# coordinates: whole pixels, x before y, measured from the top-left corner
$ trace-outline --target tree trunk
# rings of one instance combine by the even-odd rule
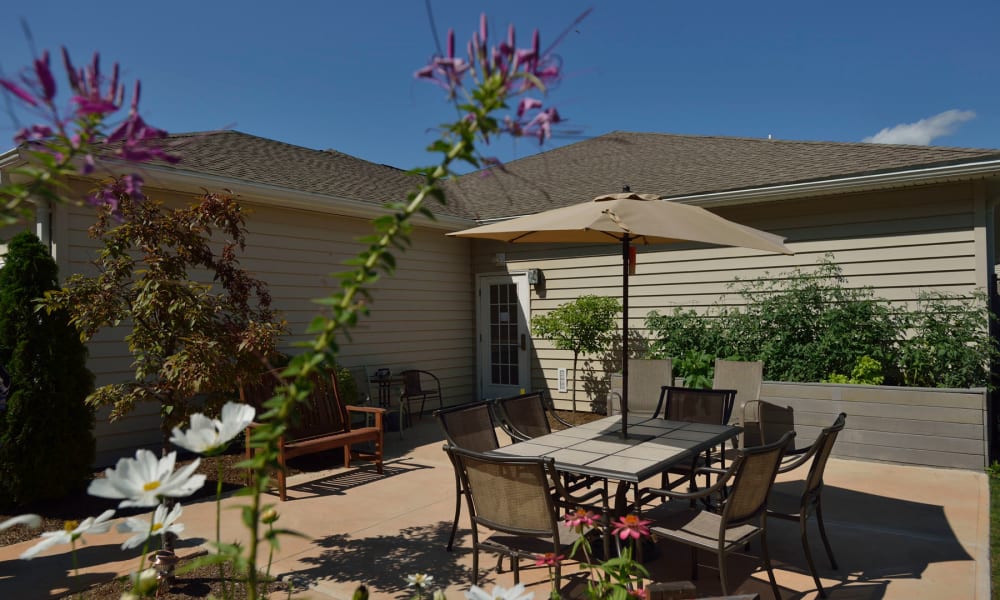
[[[577,370],[578,352],[574,352],[573,368],[572,383],[572,410],[574,413],[577,412],[576,403],[576,378]]]

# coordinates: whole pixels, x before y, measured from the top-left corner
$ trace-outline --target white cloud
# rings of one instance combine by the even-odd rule
[[[977,114],[973,111],[952,109],[916,122],[900,124],[890,128],[884,128],[875,135],[864,138],[862,142],[893,144],[929,145],[936,138],[952,134],[960,124],[975,118]]]

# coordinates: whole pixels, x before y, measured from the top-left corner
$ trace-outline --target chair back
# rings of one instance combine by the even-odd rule
[[[657,411],[661,387],[672,383],[672,359],[629,359],[629,391],[628,408],[631,415],[654,416]],[[611,388],[609,396],[609,415],[621,414],[622,378],[621,374],[611,374]]]
[[[759,400],[744,402],[742,410],[742,447],[749,447],[762,445],[779,440],[786,432],[795,430],[794,413],[792,407],[781,406],[767,401]]]
[[[730,390],[684,388],[664,385],[661,389],[660,400],[655,413],[666,419],[671,420],[713,424],[725,424],[728,413],[731,409],[735,392]]]
[[[514,431],[507,431],[516,439],[524,439],[537,437],[551,433],[551,426],[547,417],[545,399],[542,392],[533,392],[500,399],[494,401],[499,413],[499,417]]]
[[[815,496],[821,494],[823,483],[823,474],[834,444],[840,432],[844,429],[846,422],[846,413],[841,412],[832,425],[823,429],[813,445],[814,457],[807,476],[804,495],[809,496]]]
[[[731,468],[734,474],[729,493],[725,501],[722,514],[722,529],[747,523],[759,518],[765,511],[769,495],[786,449],[795,435],[794,430],[786,433],[774,443],[739,450]]]
[[[454,447],[445,448],[458,466],[470,499],[469,508],[474,522],[496,531],[537,537],[558,538],[558,514],[555,503],[550,493],[548,481],[558,477],[552,458],[536,457],[509,457],[477,453]]]
[[[714,369],[713,388],[720,389],[730,389],[736,391],[735,402],[739,405],[759,399],[762,383],[763,361],[736,361],[720,359],[716,359]]]
[[[406,370],[401,373],[403,378],[404,394],[409,395],[418,395],[423,393],[423,390],[421,386],[420,371],[418,370]]]
[[[491,402],[487,400],[445,408],[434,412],[435,417],[440,421],[450,445],[476,452],[484,452],[498,448],[499,444],[496,432],[496,425],[490,404]]]

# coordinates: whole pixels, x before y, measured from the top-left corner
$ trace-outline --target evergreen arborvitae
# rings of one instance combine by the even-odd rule
[[[46,248],[35,235],[25,232],[11,239],[0,275],[0,362],[9,373],[11,382],[6,409],[0,413],[0,505],[23,505],[34,501],[61,497],[82,487],[90,474],[95,454],[94,411],[84,401],[93,390],[94,376],[86,367],[87,350],[65,312],[36,311],[36,300],[47,291],[58,287],[57,266]]]

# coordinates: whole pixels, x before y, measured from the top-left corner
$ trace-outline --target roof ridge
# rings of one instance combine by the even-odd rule
[[[904,148],[918,150],[953,151],[981,153],[986,152],[995,152],[1000,153],[1000,148],[982,148],[909,144],[891,144],[871,142],[850,141],[814,140],[800,140],[781,138],[760,138],[745,136],[708,135],[692,134],[684,134],[664,132],[641,132],[622,130],[616,130],[590,139],[596,139],[615,134],[623,134],[641,136],[656,136],[702,140],[713,139],[733,141],[741,141],[765,143],[788,144],[826,145],[835,146],[872,147]]]

